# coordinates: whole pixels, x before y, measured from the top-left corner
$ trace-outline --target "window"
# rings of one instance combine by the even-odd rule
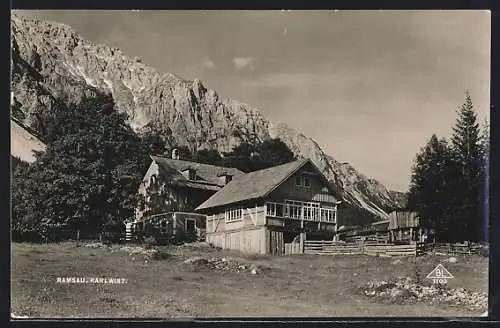
[[[291,200],[285,200],[286,208],[286,214],[291,217],[299,219],[303,218],[307,220],[315,220],[318,216],[320,207],[320,203],[311,202],[307,202]]]
[[[163,234],[167,233],[167,221],[161,221],[160,226],[160,232]]]
[[[225,218],[227,222],[230,222],[240,220],[242,219],[242,209],[240,208],[238,209],[236,209],[226,210],[225,214]]]
[[[310,188],[310,177],[306,176],[297,176],[295,180],[295,183],[296,187],[306,188]]]
[[[330,222],[335,222],[335,208],[325,207],[321,209],[321,221]]]

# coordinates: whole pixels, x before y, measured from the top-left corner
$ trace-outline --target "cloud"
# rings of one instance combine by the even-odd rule
[[[216,65],[214,63],[210,58],[207,57],[203,59],[201,64],[202,66],[202,67],[210,69],[216,69]]]
[[[234,57],[232,61],[236,69],[239,70],[243,69],[248,68],[252,70],[254,69],[254,65],[253,64],[255,60],[255,58],[253,57]]]

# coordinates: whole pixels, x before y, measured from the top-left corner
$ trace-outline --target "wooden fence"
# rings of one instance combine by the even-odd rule
[[[339,254],[362,254],[374,256],[421,256],[427,254],[442,254],[452,256],[476,254],[477,255],[488,256],[488,250],[487,246],[475,245],[445,244],[432,244],[420,242],[412,244],[400,245],[372,243],[356,243],[358,244],[347,243],[349,244],[330,241],[318,241],[306,240],[304,243],[304,254],[328,254],[332,255]]]
[[[286,255],[293,254],[302,254],[301,244],[299,243],[285,243],[285,253]]]
[[[343,237],[343,240],[349,243],[363,244],[366,243],[387,244],[389,244],[389,240],[390,240],[388,232],[387,234],[379,233],[381,234],[365,235],[358,235]]]
[[[304,254],[322,254],[326,255],[347,254],[364,254],[374,256],[417,256],[417,245],[414,244],[410,245],[398,245],[376,244],[343,244],[331,241],[314,241],[306,240],[304,243]]]
[[[418,247],[414,244],[410,244],[408,245],[363,245],[364,254],[368,255],[377,256],[417,256],[416,248]]]
[[[347,245],[341,244],[337,242],[331,241],[319,241],[306,240],[304,243],[304,254],[328,254],[332,255],[337,254],[363,254],[362,247],[356,245]]]
[[[446,243],[430,244],[419,243],[417,253],[420,253],[417,255],[430,254],[440,254],[453,256],[466,255],[471,255],[471,254],[488,256],[488,248],[484,246],[478,245],[474,245],[454,244]]]

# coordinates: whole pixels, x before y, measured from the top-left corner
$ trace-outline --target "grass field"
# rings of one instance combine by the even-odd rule
[[[434,257],[402,258],[400,263],[394,264],[394,259],[361,255],[327,256],[308,255],[278,256],[251,255],[205,247],[174,246],[158,248],[164,258],[145,262],[143,255],[131,255],[122,251],[118,245],[111,248],[88,248],[69,243],[41,245],[18,243],[12,243],[12,283],[11,312],[17,315],[41,318],[73,317],[102,318],[134,317],[141,318],[247,317],[308,316],[474,316],[481,315],[455,306],[440,304],[389,304],[373,302],[360,292],[359,287],[369,281],[390,279],[402,276],[415,277],[416,270],[424,278],[437,264],[442,263],[456,277],[449,282],[450,287],[461,287],[474,291],[487,291],[488,258],[475,257],[459,258],[456,263],[441,262],[447,257]],[[256,265],[267,269],[255,275],[245,272],[222,272],[185,264],[184,260],[193,256],[222,257]],[[126,284],[63,284],[55,282],[57,277],[116,277],[128,279]]]

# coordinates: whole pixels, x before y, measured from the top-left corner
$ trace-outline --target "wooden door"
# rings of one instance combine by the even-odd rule
[[[284,246],[283,232],[278,231],[270,230],[270,250],[271,254],[282,255],[284,254],[284,250],[285,244]]]
[[[185,231],[188,233],[193,233],[195,232],[195,228],[196,224],[195,220],[190,218],[186,218],[185,221]]]

